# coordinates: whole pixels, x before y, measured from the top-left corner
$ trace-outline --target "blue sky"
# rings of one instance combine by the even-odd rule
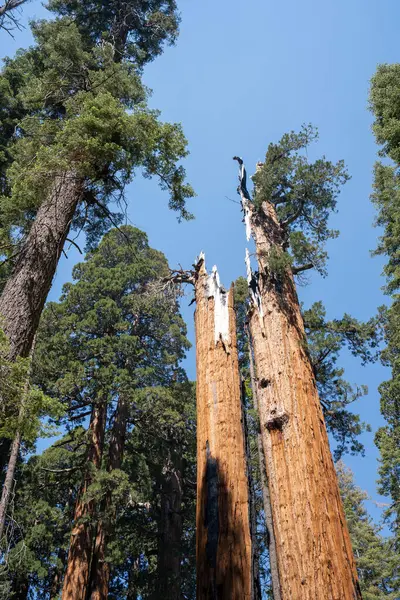
[[[329,244],[329,277],[312,276],[309,285],[298,290],[305,305],[317,300],[325,302],[330,319],[347,312],[360,319],[368,319],[386,299],[381,292],[383,260],[369,256],[377,243],[378,230],[373,227],[374,210],[369,200],[373,167],[377,150],[371,130],[372,117],[368,110],[368,87],[377,64],[398,61],[398,24],[400,20],[400,6],[397,0],[324,0],[283,0],[279,3],[268,0],[204,0],[200,2],[177,0],[182,14],[181,34],[176,45],[146,68],[144,81],[153,91],[150,106],[160,109],[164,120],[182,122],[191,153],[185,164],[189,178],[198,196],[189,204],[196,221],[178,224],[175,215],[167,210],[167,196],[155,184],[138,177],[128,189],[129,221],[146,231],[153,246],[165,252],[172,266],[190,267],[200,250],[205,250],[208,266],[217,264],[223,281],[227,285],[244,271],[245,239],[239,206],[228,199],[236,200],[237,168],[231,157],[237,153],[245,159],[250,174],[258,160],[262,160],[269,142],[277,140],[285,132],[310,122],[319,127],[320,139],[309,151],[310,158],[324,154],[331,160],[344,159],[352,177],[339,198],[338,211],[330,224],[341,231],[340,237]],[[389,374],[380,364],[362,368],[356,360],[344,353],[342,359],[349,382],[368,384],[370,393],[354,407],[375,430],[381,423],[377,387]],[[345,462],[353,469],[357,483],[372,496],[368,508],[377,519],[381,512],[374,502],[385,501],[376,494],[377,452],[372,433],[363,435],[366,457],[346,457]],[[61,261],[50,299],[57,299],[63,283],[69,280],[72,266],[80,257],[72,249],[67,260]],[[18,47],[26,47],[31,39],[28,28],[12,38],[2,32],[0,56],[12,55]],[[23,20],[47,15],[41,3],[34,0],[23,10]],[[188,296],[182,307],[193,342],[193,313]],[[187,366],[191,378],[195,376],[193,348],[188,357]]]

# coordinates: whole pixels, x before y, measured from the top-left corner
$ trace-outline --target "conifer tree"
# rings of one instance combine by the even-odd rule
[[[400,589],[398,556],[394,548],[393,539],[383,537],[378,526],[372,520],[365,507],[365,501],[369,496],[355,485],[352,473],[340,460],[336,466],[341,494],[343,501],[346,518],[349,528],[359,576],[360,584],[364,600],[396,600]]]
[[[346,409],[349,405],[367,391],[364,385],[353,387],[343,378],[344,370],[338,365],[340,352],[346,345],[355,357],[359,357],[363,365],[378,360],[377,349],[380,338],[376,317],[365,323],[360,322],[346,314],[340,319],[326,321],[326,312],[321,302],[316,302],[308,310],[302,309],[308,351],[316,380],[320,399],[328,430],[335,442],[334,456],[336,460],[346,453],[363,453],[364,449],[358,437],[364,429],[369,429],[369,426],[361,422],[360,416]],[[239,358],[245,393],[247,420],[250,425],[249,432],[257,447],[253,461],[253,475],[258,493],[262,498],[262,503],[258,502],[259,520],[258,530],[261,531],[260,548],[264,549],[266,540],[266,549],[269,554],[269,569],[264,573],[262,556],[260,562],[263,579],[270,582],[271,593],[275,599],[280,598],[279,577],[276,555],[275,539],[268,484],[266,480],[265,461],[258,412],[257,400],[253,394],[257,389],[250,337],[247,324],[249,303],[249,291],[246,279],[240,277],[235,283],[235,308],[237,313]]]
[[[386,422],[385,426],[379,429],[376,435],[375,442],[380,451],[379,488],[380,493],[390,498],[390,505],[386,512],[386,518],[390,522],[395,538],[397,551],[400,551],[400,395],[399,391],[400,367],[398,355],[400,346],[400,317],[398,247],[400,236],[398,225],[400,211],[399,207],[400,191],[400,111],[399,107],[400,91],[400,64],[380,65],[372,81],[370,98],[372,111],[375,118],[373,128],[377,142],[381,147],[379,154],[390,161],[377,162],[375,166],[375,175],[372,199],[378,211],[376,224],[384,229],[376,253],[387,258],[384,272],[387,281],[386,292],[391,298],[391,306],[387,309],[382,309],[381,315],[384,328],[386,347],[382,354],[383,364],[391,368],[391,378],[380,385],[381,412]]]
[[[115,206],[123,200],[125,187],[140,168],[147,177],[158,176],[162,188],[170,191],[170,207],[184,217],[189,217],[184,201],[194,193],[184,181],[185,173],[178,161],[187,154],[185,140],[180,126],[159,122],[158,113],[146,106],[147,92],[140,80],[140,72],[144,65],[160,53],[164,44],[175,42],[178,25],[177,9],[173,0],[133,3],[116,1],[87,3],[54,0],[48,4],[58,17],[53,21],[40,21],[31,25],[36,44],[6,62],[1,78],[1,89],[6,108],[2,115],[9,136],[2,140],[1,248],[10,264],[8,276],[0,300],[0,311],[10,343],[10,358],[28,355],[44,304],[69,230],[85,231],[89,246],[120,217]]]
[[[90,414],[86,465],[80,491],[77,498],[69,555],[63,590],[63,598],[106,597],[111,571],[106,558],[108,540],[113,537],[116,517],[115,488],[124,489],[125,476],[121,472],[126,437],[137,415],[140,389],[150,398],[158,390],[185,383],[185,376],[178,364],[188,346],[185,336],[185,327],[178,311],[177,298],[169,288],[157,294],[152,284],[170,273],[163,254],[149,248],[145,234],[131,227],[123,227],[105,236],[98,248],[88,255],[87,260],[74,268],[73,276],[77,283],[65,285],[61,302],[49,304],[44,316],[36,354],[38,379],[49,394],[62,400],[68,412],[67,426],[81,421]],[[177,467],[172,449],[165,459],[163,470],[166,485],[170,472],[182,471],[182,466]],[[164,508],[165,518],[169,517],[169,509]],[[111,422],[111,429],[108,434],[107,422]]]
[[[317,136],[312,127],[306,127],[298,134],[287,134],[276,144],[270,144],[264,163],[259,164],[254,178],[255,192],[252,199],[247,189],[246,174],[242,159],[235,157],[240,166],[239,187],[248,239],[252,235],[255,241],[258,272],[253,276],[247,254],[248,278],[252,300],[249,320],[255,361],[261,432],[270,491],[282,598],[322,598],[339,597],[351,600],[361,597],[350,539],[345,520],[313,369],[308,351],[304,324],[293,278],[313,268],[325,275],[326,254],[324,243],[338,234],[328,228],[329,213],[335,209],[339,187],[349,179],[343,162],[334,164],[322,158],[311,164],[301,151]]]

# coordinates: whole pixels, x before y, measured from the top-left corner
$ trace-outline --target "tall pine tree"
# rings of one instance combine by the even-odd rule
[[[387,424],[378,430],[375,440],[380,452],[379,485],[380,494],[390,497],[390,505],[386,512],[386,518],[390,523],[395,537],[397,550],[400,551],[400,364],[399,360],[400,338],[400,300],[399,296],[400,278],[400,270],[398,261],[400,233],[399,227],[400,211],[400,64],[380,65],[372,81],[370,98],[372,111],[375,118],[373,128],[377,141],[381,146],[380,154],[383,158],[390,159],[390,165],[387,161],[375,163],[374,189],[372,199],[378,211],[376,223],[384,229],[376,253],[387,257],[387,263],[384,270],[387,279],[386,290],[392,301],[388,310],[382,309],[382,319],[385,333],[386,347],[382,354],[383,364],[391,368],[391,378],[380,385],[381,405],[381,412]]]

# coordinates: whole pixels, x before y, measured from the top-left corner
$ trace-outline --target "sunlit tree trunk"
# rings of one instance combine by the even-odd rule
[[[85,474],[85,479],[81,488],[76,504],[66,571],[63,585],[62,600],[86,600],[88,589],[93,547],[94,528],[93,519],[95,512],[95,501],[87,501],[84,496],[93,480],[94,472],[100,468],[103,450],[107,407],[103,402],[93,406],[89,430],[91,435],[87,461],[88,467]]]
[[[242,200],[255,242],[259,274],[258,279],[249,277],[254,304],[249,315],[257,379],[256,384],[262,440],[271,500],[282,600],[352,600],[361,598],[353,554],[330,449],[314,376],[308,355],[303,321],[291,270],[287,269],[280,273],[271,272],[268,260],[272,250],[280,252],[283,246],[283,232],[272,204],[265,201],[259,210],[242,196]]]
[[[209,277],[205,269],[204,261],[202,257],[197,265],[196,282],[196,316],[197,410],[197,594],[198,600],[248,600],[252,598],[252,549],[250,527],[249,494],[241,404],[235,316],[233,305],[233,290],[227,293],[221,288],[216,268]]]
[[[4,329],[10,341],[10,358],[14,360],[17,356],[28,357],[44,305],[54,277],[59,259],[78,203],[82,195],[82,181],[72,171],[57,177],[47,200],[40,206],[35,219],[18,255],[15,266],[0,297],[0,314],[4,321]]]
[[[281,600],[280,586],[278,564],[272,512],[271,502],[267,478],[261,431],[257,432],[257,448],[260,478],[260,483],[262,491],[263,505],[265,523],[267,531],[267,538],[266,542],[268,548],[271,579],[274,600]],[[249,334],[249,362],[251,386],[253,395],[253,405],[256,412],[259,413],[259,408],[258,404],[256,378],[254,364],[253,351]]]

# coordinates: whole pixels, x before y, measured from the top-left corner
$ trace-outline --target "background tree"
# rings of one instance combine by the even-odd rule
[[[365,507],[365,501],[369,496],[355,485],[352,473],[340,460],[336,466],[341,494],[343,500],[346,517],[348,523],[354,551],[364,600],[382,600],[386,598],[395,600],[398,596],[399,588],[399,576],[398,555],[394,548],[393,539],[383,537],[380,532],[380,528],[373,522]]]
[[[176,292],[172,286],[157,287],[158,279],[169,275],[168,265],[163,254],[149,248],[145,234],[131,227],[124,227],[107,234],[97,249],[88,254],[87,260],[74,268],[73,276],[77,283],[65,285],[61,303],[50,303],[44,315],[36,356],[38,380],[50,395],[60,398],[68,410],[67,427],[73,427],[90,414],[86,471],[76,505],[75,520],[63,593],[66,598],[88,593],[92,599],[107,595],[111,567],[106,559],[108,542],[114,537],[118,505],[129,497],[129,480],[122,469],[126,437],[132,428],[141,427],[145,403],[156,405],[157,390],[165,404],[164,422],[168,422],[168,406],[172,407],[173,393],[168,403],[168,390],[185,383],[186,377],[179,363],[189,345],[185,336],[186,328],[179,314]],[[158,476],[161,498],[160,525],[163,538],[158,555],[158,576],[162,579],[168,576],[162,568],[163,560],[172,560],[174,544],[179,555],[182,532],[181,508],[184,468],[179,435],[170,434],[163,445],[164,450],[159,458],[163,467]],[[179,584],[180,560],[176,560],[174,576]],[[171,597],[178,597],[178,589],[170,581]],[[168,443],[173,444],[175,440],[179,450],[168,449]],[[169,507],[176,502],[177,508]]]
[[[381,405],[381,412],[387,424],[378,430],[375,440],[380,452],[379,489],[381,494],[390,497],[391,503],[386,512],[386,519],[390,522],[395,538],[397,551],[400,551],[400,395],[399,391],[400,373],[399,353],[400,343],[400,310],[399,293],[400,273],[398,261],[400,198],[400,112],[399,108],[400,92],[400,64],[380,65],[372,80],[370,97],[371,109],[375,118],[373,128],[377,142],[381,147],[379,154],[390,161],[376,162],[375,169],[374,190],[371,198],[378,211],[376,222],[383,230],[376,253],[388,257],[384,270],[387,279],[386,293],[391,296],[391,305],[387,310],[382,309],[381,313],[384,329],[386,348],[382,354],[383,364],[391,368],[391,378],[380,385]]]

